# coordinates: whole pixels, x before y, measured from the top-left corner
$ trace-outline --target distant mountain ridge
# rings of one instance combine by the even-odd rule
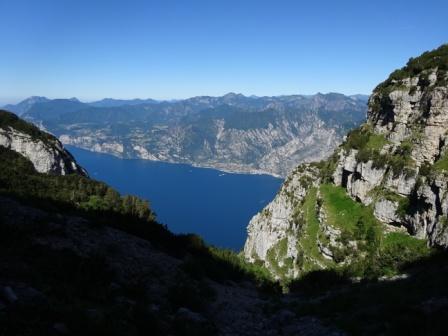
[[[96,101],[89,103],[89,105],[97,107],[114,107],[118,106],[133,105],[148,104],[159,103],[157,102],[159,101],[148,98],[150,99],[134,99],[126,100],[122,99],[104,98],[104,99],[97,101]]]
[[[104,99],[93,103],[85,103],[72,99],[58,99],[42,101],[28,105],[22,116],[54,134],[64,143],[99,152],[107,153],[124,158],[138,158],[177,163],[183,163],[235,172],[266,173],[278,176],[284,176],[299,163],[322,159],[330,154],[348,130],[357,126],[364,121],[367,108],[364,95],[347,96],[336,93],[305,95],[250,97],[235,93],[229,93],[221,97],[201,96],[174,101]]]
[[[32,96],[22,101],[17,104],[8,104],[3,107],[4,109],[15,113],[20,116],[21,115],[26,112],[35,104],[49,101],[49,99],[45,97],[36,96]]]

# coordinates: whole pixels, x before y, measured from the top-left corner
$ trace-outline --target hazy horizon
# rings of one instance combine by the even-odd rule
[[[19,103],[29,98],[36,97],[43,97],[51,100],[58,99],[76,99],[83,103],[91,103],[100,101],[105,99],[122,100],[138,100],[136,99],[144,100],[148,100],[150,99],[161,102],[166,101],[171,101],[184,100],[199,97],[222,97],[229,94],[241,94],[246,97],[254,97],[258,98],[267,97],[295,96],[311,96],[319,94],[323,94],[323,95],[335,93],[336,94],[342,94],[346,96],[355,96],[357,95],[368,96],[371,94],[361,93],[348,94],[340,92],[317,92],[309,94],[297,93],[286,94],[272,95],[266,95],[246,94],[238,92],[229,92],[219,95],[197,95],[189,97],[173,98],[155,98],[150,96],[148,97],[134,97],[126,98],[105,96],[107,97],[101,97],[94,99],[83,99],[79,97],[71,96],[73,97],[58,97],[44,96],[32,95],[23,97],[10,101],[4,102],[0,101],[0,107],[11,104],[14,105]]]
[[[105,1],[5,0],[0,3],[3,26],[0,36],[4,47],[0,56],[0,104],[16,103],[29,96],[64,97],[76,97],[84,101],[93,101],[108,97],[119,99],[131,99],[135,97],[149,97],[159,100],[183,99],[196,96],[221,96],[229,92],[239,92],[246,95],[271,96],[294,94],[313,94],[317,92],[338,92],[348,95],[369,92],[391,72],[406,63],[408,59],[447,42],[448,22],[445,17],[448,7],[447,1],[431,0],[425,2],[425,10],[421,11],[421,3],[416,1],[380,1],[360,5],[356,0],[301,2],[287,0],[273,1],[215,1],[195,0],[186,2],[173,0],[157,1]]]

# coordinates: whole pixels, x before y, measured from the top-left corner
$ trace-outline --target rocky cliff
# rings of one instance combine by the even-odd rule
[[[299,166],[288,178],[274,200],[248,224],[248,237],[244,250],[246,258],[251,261],[261,260],[279,277],[291,277],[315,268],[339,267],[368,260],[373,250],[377,256],[387,254],[385,250],[400,240],[409,240],[409,245],[398,244],[403,248],[419,243],[411,237],[416,237],[433,246],[448,247],[448,194],[448,137],[448,45],[409,60],[406,66],[392,73],[389,78],[375,89],[369,100],[367,123],[349,133],[343,143],[329,160],[315,165]],[[365,248],[373,240],[378,240],[378,244]]]
[[[20,119],[13,114],[6,111],[0,111],[0,145],[21,154],[32,162],[36,170],[41,173],[48,173],[61,175],[72,174],[78,174],[87,176],[86,171],[81,167],[77,163],[70,153],[64,149],[60,141],[56,138],[46,133],[42,132],[36,127]]]
[[[384,223],[406,227],[410,233],[419,237],[429,239],[430,244],[435,245],[448,246],[448,232],[445,232],[447,220],[448,202],[446,196],[447,186],[446,154],[448,135],[448,82],[447,61],[448,45],[410,61],[406,67],[394,73],[383,83],[376,88],[369,102],[368,121],[363,127],[351,133],[340,151],[337,166],[333,176],[334,183],[345,188],[350,196],[366,205],[371,205],[377,218]]]

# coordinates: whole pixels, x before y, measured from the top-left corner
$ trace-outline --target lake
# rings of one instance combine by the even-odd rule
[[[246,236],[246,227],[251,218],[273,199],[283,180],[267,175],[234,174],[206,168],[198,168],[183,164],[174,164],[135,159],[121,159],[110,155],[91,152],[71,146],[66,146],[69,150],[94,179],[106,182],[123,194],[133,194],[149,200],[152,208],[156,213],[159,222],[167,225],[170,230],[176,233],[196,233],[203,237],[205,241],[213,245],[238,251],[242,249]]]

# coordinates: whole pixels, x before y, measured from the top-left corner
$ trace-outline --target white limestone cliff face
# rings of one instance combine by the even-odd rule
[[[0,129],[0,145],[21,154],[32,162],[36,170],[41,173],[48,173],[61,175],[65,175],[74,173],[87,176],[87,172],[81,167],[77,163],[70,153],[65,150],[60,142],[56,139],[44,141],[34,138],[29,135],[9,127],[6,129]]]
[[[448,72],[435,69],[425,69],[413,78],[389,79],[376,88],[369,100],[368,118],[366,123],[354,133],[350,133],[328,162],[332,165],[331,181],[337,187],[342,187],[352,199],[370,208],[374,217],[384,224],[383,232],[407,232],[415,237],[427,240],[429,245],[448,248],[448,168],[439,163],[448,161]],[[310,233],[301,230],[301,223],[305,222],[303,218],[297,219],[298,215],[304,215],[311,209],[303,207],[303,202],[308,198],[312,186],[319,186],[321,172],[310,170],[312,165],[300,166],[290,174],[275,199],[263,210],[252,218],[248,227],[248,236],[244,250],[245,259],[253,262],[261,260],[276,277],[280,272],[294,278],[299,273],[295,265],[304,256],[315,259],[314,264],[319,268],[327,267],[325,260],[338,263],[350,261],[349,251],[357,249],[357,241],[346,241],[341,245],[341,231],[327,223],[325,208],[321,206],[319,188],[313,188],[317,194],[315,210],[318,217],[319,234],[312,238],[317,241],[318,251],[306,251],[310,248],[299,242]],[[269,252],[286,242],[288,255],[280,255],[281,260],[291,259],[290,268],[283,270],[273,267]],[[302,188],[300,180],[305,174],[313,177],[308,188]],[[290,241],[296,245],[290,247]]]
[[[248,235],[244,248],[244,255],[250,262],[261,261],[265,262],[268,268],[273,268],[269,260],[268,255],[269,251],[273,251],[282,239],[284,253],[277,253],[276,260],[283,267],[284,259],[297,260],[297,239],[300,228],[300,224],[294,218],[294,210],[298,203],[302,201],[311,187],[319,185],[318,169],[307,164],[302,165],[287,178],[279,191],[273,201],[266,206],[262,211],[253,217],[249,224],[247,229]],[[297,276],[297,271],[290,268],[290,276]]]
[[[398,202],[385,199],[380,199],[379,201],[375,203],[374,212],[375,217],[379,219],[382,222],[389,224],[398,223],[400,220],[398,215],[397,214]]]
[[[320,168],[313,164],[303,164],[296,169],[286,180],[274,200],[259,213],[253,217],[248,226],[248,236],[244,248],[244,256],[250,262],[263,263],[272,273],[275,277],[281,279],[294,278],[300,275],[304,268],[323,269],[328,265],[343,264],[350,260],[350,254],[357,250],[357,241],[344,241],[342,231],[327,220],[327,211],[319,188],[321,181]],[[310,223],[307,218],[310,211],[315,211],[315,218],[318,223]],[[314,240],[311,244],[316,246],[316,252],[306,251],[310,244],[310,240]],[[311,192],[315,199],[311,201],[311,209],[306,204]],[[317,225],[316,229],[310,229],[310,225]],[[313,230],[315,230],[313,238],[309,236]]]
[[[385,157],[397,157],[404,146],[408,146],[410,150],[408,161],[401,171],[393,171],[391,164],[386,163],[381,167],[374,168],[374,158],[365,163],[357,159],[358,149],[340,149],[337,167],[333,176],[335,184],[345,187],[350,196],[366,205],[373,204],[375,216],[384,223],[392,223],[406,227],[411,233],[422,238],[428,238],[431,244],[446,246],[448,241],[445,230],[445,225],[448,208],[444,203],[448,180],[443,172],[432,170],[428,177],[420,172],[421,166],[432,166],[437,160],[445,155],[448,142],[448,86],[440,84],[437,69],[427,70],[422,74],[427,78],[424,87],[421,81],[422,75],[403,79],[399,82],[389,83],[386,89],[375,91],[370,99],[367,125],[371,126],[374,133],[383,135],[387,142],[378,152]],[[401,218],[397,215],[398,203],[380,194],[392,194],[406,199],[412,204]],[[377,190],[382,190],[378,196]]]

